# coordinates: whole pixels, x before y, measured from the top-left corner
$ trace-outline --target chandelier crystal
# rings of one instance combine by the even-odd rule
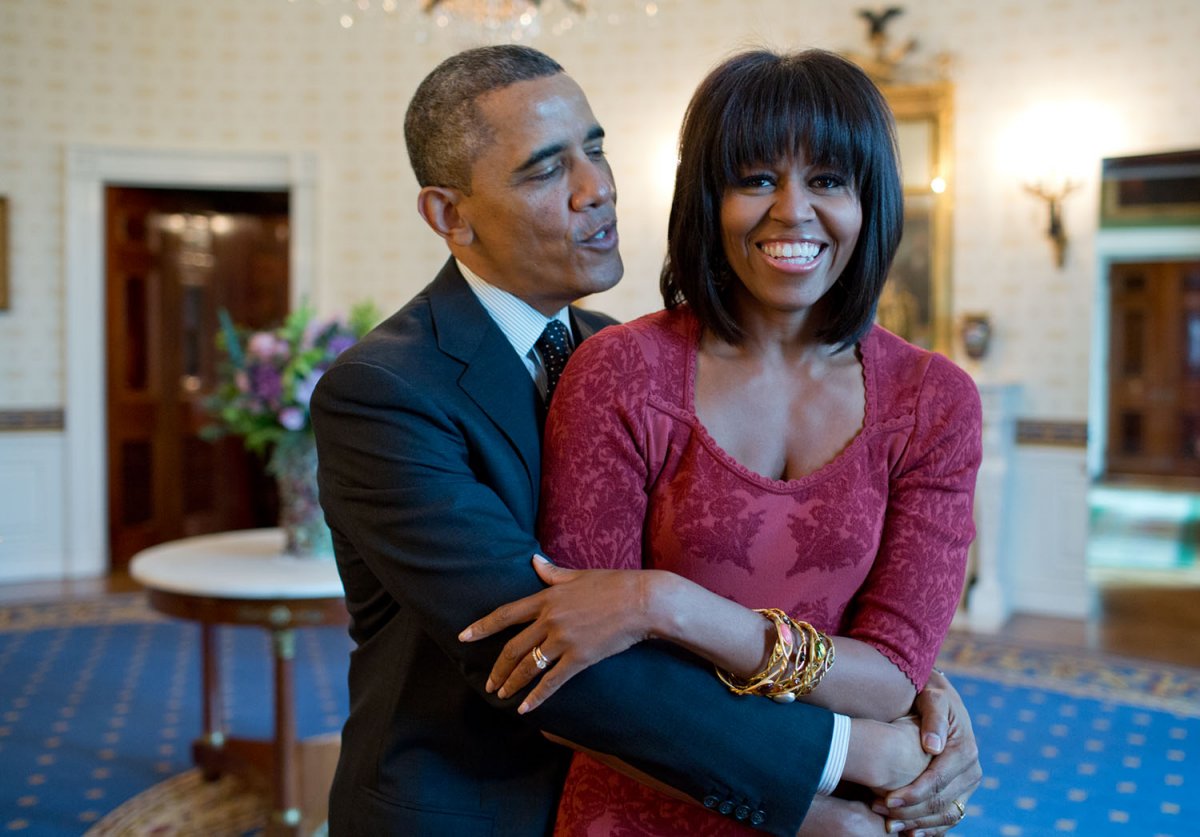
[[[655,18],[661,5],[672,0],[315,0],[316,4],[333,10],[342,28],[350,29],[373,18],[381,18],[390,23],[400,24],[414,32],[419,40],[425,40],[432,31],[451,30],[464,37],[473,39],[522,41],[546,31],[559,36],[580,22],[601,19],[612,25],[617,25],[632,17]],[[295,5],[298,0],[287,0]]]

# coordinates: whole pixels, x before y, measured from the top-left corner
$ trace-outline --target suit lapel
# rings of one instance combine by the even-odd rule
[[[570,314],[577,346],[584,340],[588,338],[598,330],[593,324],[584,319],[574,307],[571,308]]]
[[[540,406],[536,388],[523,362],[472,292],[451,258],[429,288],[430,305],[438,346],[443,352],[463,363],[465,368],[458,381],[461,388],[511,442],[527,471],[533,498],[537,497],[540,475]]]

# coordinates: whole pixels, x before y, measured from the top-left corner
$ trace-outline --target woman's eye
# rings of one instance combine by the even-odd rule
[[[743,176],[739,181],[739,187],[750,189],[756,189],[769,188],[774,185],[774,179],[770,175],[762,174],[754,174]]]
[[[838,175],[830,174],[824,174],[813,178],[812,183],[814,187],[825,190],[836,189],[844,186],[846,182],[844,178]]]

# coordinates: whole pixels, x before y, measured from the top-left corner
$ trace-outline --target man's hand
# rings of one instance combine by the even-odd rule
[[[914,704],[914,711],[921,717],[921,739],[925,750],[934,756],[927,769],[909,785],[890,792],[875,802],[873,810],[889,819],[889,831],[919,832],[924,835],[941,835],[962,821],[968,800],[978,786],[982,777],[977,745],[968,713],[959,693],[942,673],[935,671]]]

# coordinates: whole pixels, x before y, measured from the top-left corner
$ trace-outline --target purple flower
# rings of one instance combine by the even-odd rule
[[[343,333],[339,333],[332,338],[328,345],[328,349],[330,356],[335,357],[343,352],[355,343],[356,339],[351,335]]]
[[[251,383],[250,391],[256,396],[270,404],[277,405],[281,402],[283,393],[282,378],[279,370],[269,365],[260,363],[252,366],[248,369]]]
[[[297,431],[303,428],[306,421],[306,417],[304,412],[300,407],[290,406],[284,408],[278,412],[278,419],[280,424],[286,429],[290,431]]]

